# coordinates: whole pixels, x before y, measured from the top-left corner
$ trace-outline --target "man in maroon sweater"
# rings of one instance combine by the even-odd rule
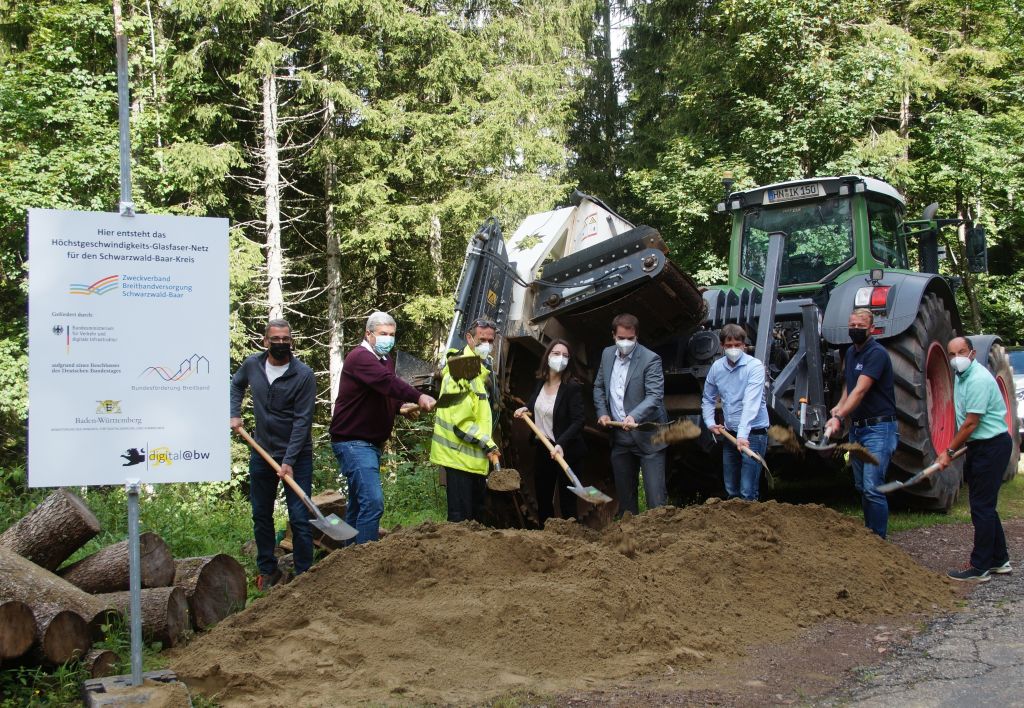
[[[348,484],[348,497],[345,521],[359,531],[353,542],[357,544],[378,540],[379,522],[383,514],[384,504],[380,475],[381,448],[391,435],[395,417],[403,403],[416,403],[423,411],[429,411],[436,405],[433,398],[420,392],[396,376],[394,359],[388,356],[395,343],[396,321],[385,312],[375,312],[368,318],[363,342],[348,353],[345,359],[330,429],[333,450]]]

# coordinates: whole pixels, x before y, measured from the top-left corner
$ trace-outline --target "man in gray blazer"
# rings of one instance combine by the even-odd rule
[[[639,472],[642,468],[648,509],[664,505],[666,500],[665,465],[665,444],[656,445],[651,442],[652,433],[639,432],[634,426],[646,422],[667,423],[667,415],[663,404],[664,392],[664,376],[660,356],[638,343],[639,320],[631,314],[619,314],[612,322],[613,344],[604,350],[594,384],[593,395],[599,424],[607,428],[612,421],[624,423],[624,427],[615,427],[612,432],[611,462],[620,512],[638,513],[637,486]]]

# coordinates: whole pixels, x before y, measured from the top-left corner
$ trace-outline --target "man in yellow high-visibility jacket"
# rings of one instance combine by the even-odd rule
[[[492,438],[492,417],[488,391],[489,368],[482,366],[479,375],[471,380],[457,380],[452,377],[447,366],[443,369],[440,393],[466,393],[455,405],[435,409],[435,424],[431,446],[430,461],[446,469],[448,520],[454,522],[473,520],[481,521],[486,490],[486,478],[492,462],[497,462],[500,453]],[[459,355],[478,355],[486,364],[494,344],[496,329],[494,323],[480,319],[473,322],[465,334],[467,345]]]

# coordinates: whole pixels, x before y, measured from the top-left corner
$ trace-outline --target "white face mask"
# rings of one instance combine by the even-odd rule
[[[488,342],[483,342],[474,346],[474,351],[480,358],[485,359],[489,356],[492,350],[492,345]]]
[[[548,358],[548,364],[551,369],[556,372],[561,372],[567,368],[568,362],[568,358],[560,355],[550,355]]]
[[[955,356],[950,361],[952,367],[960,374],[964,373],[970,365],[972,360],[968,357],[960,356]]]
[[[625,356],[629,354],[634,348],[636,343],[635,340],[625,339],[617,339],[615,343],[620,353]]]
[[[728,348],[724,350],[724,353],[727,358],[729,362],[735,364],[741,357],[743,353],[743,349],[739,348]]]

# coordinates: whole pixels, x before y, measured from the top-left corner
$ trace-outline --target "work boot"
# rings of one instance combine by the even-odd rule
[[[998,564],[989,569],[989,574],[1000,574],[998,575],[1007,574],[1012,574],[1013,570],[1010,561],[1006,560],[1004,563]]]
[[[991,578],[988,570],[980,570],[969,565],[958,571],[951,570],[947,572],[947,577],[953,580],[965,582],[988,582]]]
[[[267,592],[274,586],[280,583],[283,577],[283,574],[279,568],[277,568],[270,574],[262,574],[258,575],[256,583],[257,589],[263,592]]]

